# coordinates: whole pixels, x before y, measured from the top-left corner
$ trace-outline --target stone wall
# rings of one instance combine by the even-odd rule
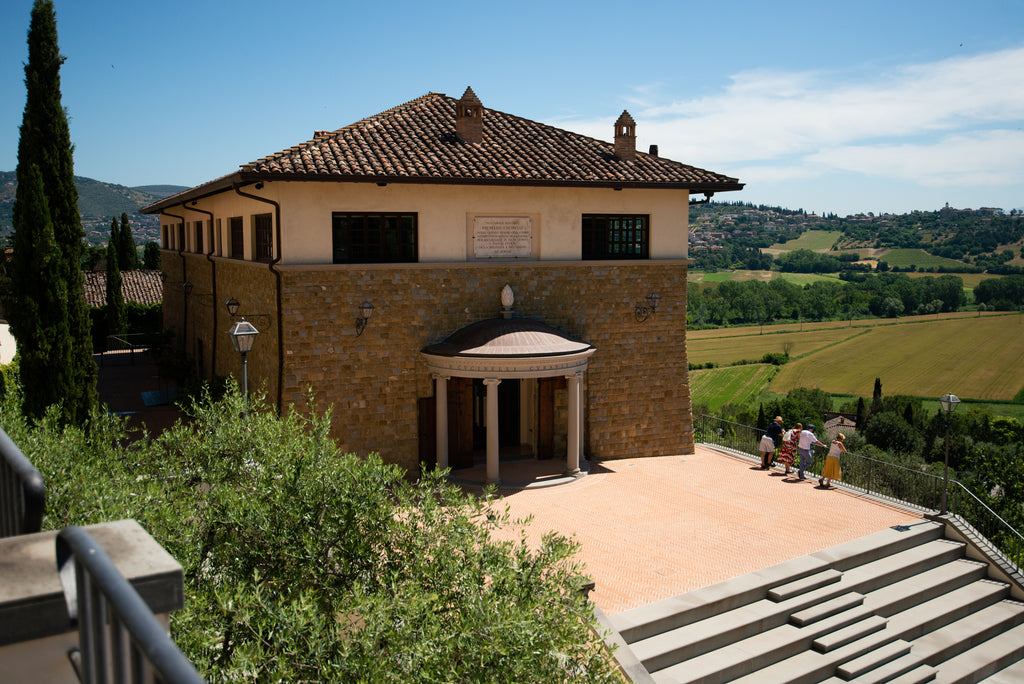
[[[433,396],[434,387],[419,350],[468,324],[500,314],[500,290],[507,282],[516,294],[515,315],[539,319],[595,346],[585,380],[585,453],[599,459],[692,453],[693,439],[685,338],[686,302],[686,266],[684,261],[473,263],[365,266],[280,266],[280,315],[277,304],[277,277],[267,265],[216,258],[216,289],[210,261],[198,255],[186,255],[186,276],[194,285],[189,301],[186,348],[193,355],[201,338],[205,356],[203,373],[237,373],[240,362],[225,333],[231,322],[222,304],[229,296],[240,300],[242,312],[269,313],[268,320],[249,318],[262,332],[249,359],[249,388],[265,388],[270,402],[277,402],[277,364],[281,363],[280,403],[305,406],[308,388],[313,388],[319,406],[334,405],[333,432],[343,449],[363,453],[373,452],[414,472],[418,470],[417,398]],[[165,323],[180,330],[184,314],[169,285],[182,275],[174,272],[176,252],[165,252]],[[658,312],[644,322],[635,321],[633,306],[653,291],[661,296]],[[371,301],[374,312],[363,334],[356,336],[355,321],[362,301]]]

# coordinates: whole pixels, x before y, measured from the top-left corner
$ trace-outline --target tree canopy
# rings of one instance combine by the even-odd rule
[[[238,420],[244,404],[235,385],[222,402],[204,397],[187,408],[191,418],[154,439],[124,440],[124,422],[98,413],[88,434],[74,425],[61,428],[52,413],[35,428],[17,417],[17,409],[0,411],[3,427],[43,473],[47,486],[46,528],[134,517],[184,566],[187,606],[171,618],[172,637],[209,681],[301,681],[446,682],[450,681],[581,682],[622,681],[593,626],[593,613],[580,590],[586,576],[574,557],[575,543],[557,534],[547,534],[538,548],[526,542],[525,521],[513,522],[498,501],[462,493],[433,471],[410,483],[401,469],[373,456],[364,459],[340,453],[329,435],[330,413],[288,411],[280,418],[257,397],[246,420]],[[511,525],[521,530],[516,541],[501,541],[493,532]]]

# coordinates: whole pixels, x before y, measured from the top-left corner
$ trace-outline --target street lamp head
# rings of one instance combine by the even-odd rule
[[[242,319],[233,325],[228,332],[232,339],[232,343],[236,351],[242,354],[248,353],[252,350],[256,336],[260,333],[252,324]]]
[[[229,315],[233,316],[237,314],[240,304],[238,300],[234,298],[231,298],[224,303],[229,312]]]
[[[938,399],[947,415],[954,411],[961,400],[955,395],[950,392]]]

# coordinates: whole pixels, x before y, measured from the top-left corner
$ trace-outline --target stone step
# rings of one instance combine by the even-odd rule
[[[983,680],[984,684],[1019,684],[1024,681],[1024,660],[1021,660],[999,671]]]
[[[806,626],[863,604],[864,596],[856,592],[850,592],[831,599],[822,601],[802,610],[793,613],[789,618],[789,622],[799,627]]]
[[[769,589],[828,569],[825,562],[810,556],[805,556],[684,594],[618,613],[609,617],[610,622],[627,643],[632,643],[718,615],[764,599]]]
[[[845,591],[855,591],[866,594],[963,557],[965,544],[944,539],[930,541],[881,559],[845,571],[842,579],[835,585]]]
[[[889,680],[889,684],[923,684],[934,681],[937,675],[937,670],[929,665],[921,665],[916,668],[904,674]]]
[[[828,567],[844,572],[854,567],[861,566],[876,560],[887,557],[930,540],[940,539],[944,537],[944,524],[926,519],[922,519],[910,524],[895,527],[812,554],[812,556],[825,561]]]
[[[891,670],[883,668],[869,672],[862,676],[853,680],[846,680],[837,676],[826,679],[820,684],[880,684],[884,682],[888,684],[924,684],[935,680],[937,672],[933,667],[926,665],[919,665],[907,671],[894,674],[893,671],[902,669],[901,658],[893,662],[894,666]],[[912,658],[912,656],[904,656],[904,658]]]
[[[965,684],[978,682],[1024,659],[1024,625],[1018,625],[936,666],[939,672],[938,680],[950,684]]]
[[[969,584],[890,616],[889,627],[906,640],[913,641],[928,633],[982,610],[1006,598],[1009,594],[1009,586],[1003,583],[984,579]]]
[[[848,681],[861,676],[868,672],[882,667],[910,653],[912,645],[908,642],[900,639],[890,642],[879,648],[845,662],[836,668],[836,673],[839,677]],[[914,666],[922,663],[918,659]]]
[[[889,643],[895,641],[895,637],[887,630],[880,630],[827,653],[821,653],[809,648],[787,658],[733,680],[737,684],[816,684],[833,676],[837,667],[842,664],[883,647]]]
[[[856,591],[859,586],[877,590],[888,581],[898,581],[956,559],[963,551],[963,544],[939,539],[926,539],[917,546],[902,550],[890,557],[882,558],[844,572],[840,580],[777,603],[766,598],[731,610],[720,612],[708,618],[633,641],[630,645],[632,651],[650,672],[658,671],[779,626],[790,620],[797,626],[806,625],[851,608],[862,600]],[[645,631],[634,628],[630,633],[631,637]],[[764,587],[765,597],[770,589]]]
[[[866,618],[841,629],[830,631],[812,642],[812,649],[822,653],[827,653],[885,628],[888,619],[872,614]]]
[[[932,600],[985,577],[987,572],[987,564],[965,559],[957,559],[952,561],[875,590],[865,597],[865,603],[878,614],[887,617],[911,608],[916,605]]]
[[[657,681],[665,682],[695,680],[708,684],[727,682],[783,659],[791,657],[807,650],[810,643],[816,638],[844,628],[852,623],[862,622],[871,618],[870,614],[862,605],[851,610],[814,623],[806,628],[788,624],[772,629],[657,671],[653,675]]]
[[[767,597],[773,601],[780,602],[839,581],[842,576],[842,572],[830,568],[826,570],[775,588],[769,591]]]
[[[610,616],[611,624],[627,643],[634,643],[661,633],[691,624],[766,598],[769,591],[832,568],[840,572],[896,554],[924,543],[942,538],[944,525],[924,519],[908,525],[895,527],[806,556],[788,561],[765,569],[668,599],[629,610]],[[847,589],[811,597],[806,605],[844,593]],[[812,591],[822,592],[820,587]]]
[[[933,631],[913,641],[912,652],[928,664],[937,667],[980,645],[1003,632],[1016,629],[1024,624],[1024,604],[1007,599],[998,602]],[[890,627],[896,619],[890,621]]]

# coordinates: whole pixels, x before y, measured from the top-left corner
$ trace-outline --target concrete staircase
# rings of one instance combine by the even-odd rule
[[[657,682],[742,682],[746,683],[799,682],[913,683],[922,682],[1024,682],[1024,603],[1011,599],[1011,585],[994,579],[988,563],[967,558],[963,542],[945,538],[945,524],[924,519],[705,588],[609,617],[610,623],[651,678],[636,678]]]

